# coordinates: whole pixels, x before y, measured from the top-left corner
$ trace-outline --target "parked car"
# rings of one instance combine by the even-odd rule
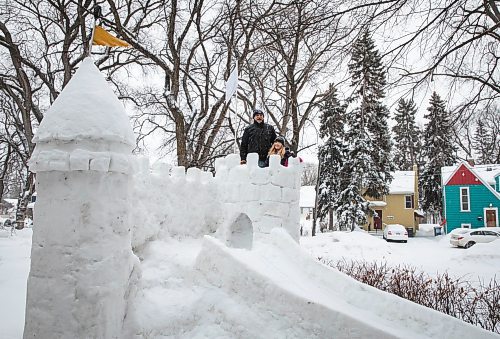
[[[0,227],[10,227],[16,222],[12,219],[3,217],[0,217]]]
[[[397,224],[390,224],[385,226],[383,233],[383,238],[387,241],[401,241],[405,243],[408,241],[408,233],[406,229],[403,225]]]
[[[450,244],[456,247],[461,247],[468,248],[472,246],[477,243],[488,243],[498,239],[500,239],[500,234],[496,231],[484,229],[461,229],[452,233],[450,239]]]

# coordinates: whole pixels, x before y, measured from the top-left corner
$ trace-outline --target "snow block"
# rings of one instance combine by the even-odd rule
[[[117,153],[112,153],[109,169],[110,172],[115,172],[119,173],[128,174],[131,172],[131,167],[129,159],[131,157],[126,155]]]
[[[294,186],[295,178],[294,173],[286,168],[286,167],[281,166],[281,170],[274,172],[271,178],[271,183],[274,185],[282,187],[288,187],[292,188]]]
[[[258,168],[258,160],[259,158],[258,153],[250,153],[248,154],[247,155],[247,165],[250,169],[257,168]]]
[[[136,159],[137,157],[138,172],[141,173],[149,173],[150,171],[150,169],[149,158],[145,156],[137,156]]]
[[[278,202],[274,202],[272,203],[266,204],[264,208],[264,215],[267,216],[271,216],[283,219],[289,216],[289,204]]]
[[[219,170],[216,171],[215,175],[215,179],[219,182],[226,182],[229,175],[229,170],[226,168],[228,167],[222,166],[224,167],[220,167]]]
[[[230,169],[229,174],[229,182],[235,183],[239,183],[248,182],[250,178],[248,166],[239,166],[239,165]]]
[[[152,167],[152,172],[161,176],[169,176],[172,167],[170,164],[163,162],[157,161],[159,162],[155,162]]]
[[[62,171],[69,170],[69,157],[68,153],[57,150],[49,150],[45,151],[41,151],[35,159],[33,169],[38,172],[59,170],[62,166]],[[67,168],[64,164],[60,163],[65,161],[67,162]]]
[[[110,161],[110,156],[106,154],[107,155],[104,154],[100,155],[96,153],[92,153],[92,158],[90,161],[90,170],[92,170],[102,172],[107,172],[109,171]]]
[[[228,169],[232,169],[232,168],[240,165],[240,158],[239,154],[230,154],[225,157],[225,163]]]
[[[90,153],[87,151],[79,149],[75,149],[69,156],[70,160],[70,170],[75,171],[80,170],[85,171],[89,170],[90,160]]]
[[[281,163],[280,164],[281,158],[279,155],[275,154],[269,157],[269,167],[271,171],[273,174],[280,169]]]
[[[248,215],[251,220],[255,223],[255,222],[260,221],[264,214],[264,208],[265,203],[258,201],[251,201],[253,202],[249,202],[242,205],[242,212],[243,212]]]
[[[259,185],[265,185],[269,183],[270,181],[270,173],[269,168],[259,168],[257,167],[250,170],[250,177],[251,183]]]
[[[223,158],[219,158],[215,159],[215,169],[216,173],[220,171],[223,168],[228,167],[225,164],[225,159]]]
[[[301,168],[300,159],[297,157],[290,157],[288,160],[288,167],[293,169],[297,169]]]
[[[282,189],[282,202],[289,203],[293,201],[296,201],[297,191],[297,190],[290,188],[286,187]]]
[[[226,195],[226,201],[235,203],[240,201],[242,200],[241,191],[241,184],[234,183],[232,182],[228,182],[228,183],[223,186],[225,186],[225,190],[221,192],[223,194],[221,195]]]
[[[278,227],[279,229],[282,225],[282,221],[281,218],[265,215],[260,219],[260,220],[254,223],[254,227],[255,231],[261,233],[270,234],[272,229]]]
[[[190,167],[192,168],[188,168],[186,176],[186,180],[189,182],[200,182],[201,170],[195,167]]]
[[[260,191],[259,186],[252,184],[248,182],[241,183],[240,186],[241,200],[246,202],[251,201],[258,201],[260,194],[259,196]]]
[[[185,179],[185,167],[183,166],[176,166],[172,168],[171,175],[172,178],[178,180]]]
[[[202,175],[201,176],[200,180],[202,184],[209,184],[213,182],[214,178],[213,174],[211,172],[203,171],[202,171],[200,175]]]
[[[282,198],[281,188],[277,186],[271,185],[260,186],[260,199],[264,201],[267,201],[280,202]]]

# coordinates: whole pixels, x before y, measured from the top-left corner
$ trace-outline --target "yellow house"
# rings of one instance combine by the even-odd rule
[[[418,207],[418,177],[415,165],[413,171],[396,171],[391,173],[393,179],[389,188],[389,194],[384,196],[378,200],[368,197],[370,212],[368,216],[368,224],[364,225],[364,230],[382,230],[388,224],[400,224],[407,228],[411,228],[414,234],[418,228],[419,220],[423,216]]]

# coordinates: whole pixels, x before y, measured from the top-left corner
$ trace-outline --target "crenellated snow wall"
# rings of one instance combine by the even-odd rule
[[[150,168],[147,158],[137,158],[136,173],[132,179],[131,209],[133,230],[132,235],[132,243],[134,247],[140,247],[148,241],[163,233],[173,236],[186,236],[199,237],[217,232],[217,236],[226,240],[232,237],[234,221],[242,214],[247,215],[251,222],[252,231],[247,236],[258,236],[270,233],[271,229],[277,227],[285,228],[294,239],[298,241],[300,227],[299,223],[300,163],[295,159],[291,159],[289,168],[279,165],[279,156],[272,157],[268,168],[259,168],[257,154],[248,154],[248,165],[239,165],[239,155],[231,154],[216,161],[216,176],[209,172],[202,171],[196,168],[172,167],[164,163],[158,163]]]

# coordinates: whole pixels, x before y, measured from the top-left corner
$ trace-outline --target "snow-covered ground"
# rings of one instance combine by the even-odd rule
[[[350,233],[338,232],[322,233],[315,237],[301,237],[301,244],[312,256],[336,261],[343,258],[357,260],[372,261],[384,261],[393,266],[400,265],[410,265],[432,276],[441,273],[447,272],[455,277],[460,277],[473,282],[480,279],[486,283],[496,276],[500,279],[500,241],[484,244],[478,244],[468,249],[452,247],[449,242],[450,235],[409,238],[408,243],[385,242],[382,238],[382,231],[377,234],[369,234],[365,232],[354,232]]]
[[[385,260],[391,264],[410,264],[432,275],[446,271],[457,276],[468,276],[471,280],[479,278],[487,281],[500,273],[500,241],[487,244],[478,244],[467,250],[450,247],[448,236],[410,238],[408,243],[386,243],[380,236],[359,232],[345,233],[339,232],[321,233],[314,237],[301,237],[301,248],[294,249],[293,243],[288,243],[284,232],[274,232],[271,243],[256,243],[252,251],[226,248],[215,239],[179,239],[167,238],[151,242],[140,252],[142,277],[137,295],[130,305],[129,313],[135,321],[126,323],[130,333],[146,338],[180,337],[186,338],[277,337],[321,337],[313,322],[320,321],[325,309],[342,309],[342,320],[348,331],[359,331],[352,333],[354,337],[362,337],[363,331],[379,331],[390,337],[385,331],[391,323],[376,313],[388,305],[399,301],[381,292],[368,290],[374,299],[387,300],[375,303],[362,316],[364,322],[359,322],[360,310],[356,308],[362,291],[367,294],[365,287],[353,286],[351,292],[328,290],[332,278],[340,284],[336,271],[314,267],[314,258],[320,257],[332,259]],[[26,285],[30,261],[31,229],[17,231],[14,237],[0,237],[0,338],[22,338]],[[296,320],[295,309],[310,306],[311,318]],[[413,326],[409,321],[391,335],[408,336]],[[440,333],[430,329],[421,337],[450,337],[450,332]],[[410,311],[409,306],[402,304],[397,312]],[[331,331],[343,330],[337,325],[332,324]],[[287,317],[279,317],[278,313],[288,311]],[[341,294],[345,300],[335,299],[336,293]],[[311,254],[311,260],[304,256],[300,252]],[[267,324],[265,329],[260,327],[263,322]],[[273,309],[268,308],[270,300]]]

